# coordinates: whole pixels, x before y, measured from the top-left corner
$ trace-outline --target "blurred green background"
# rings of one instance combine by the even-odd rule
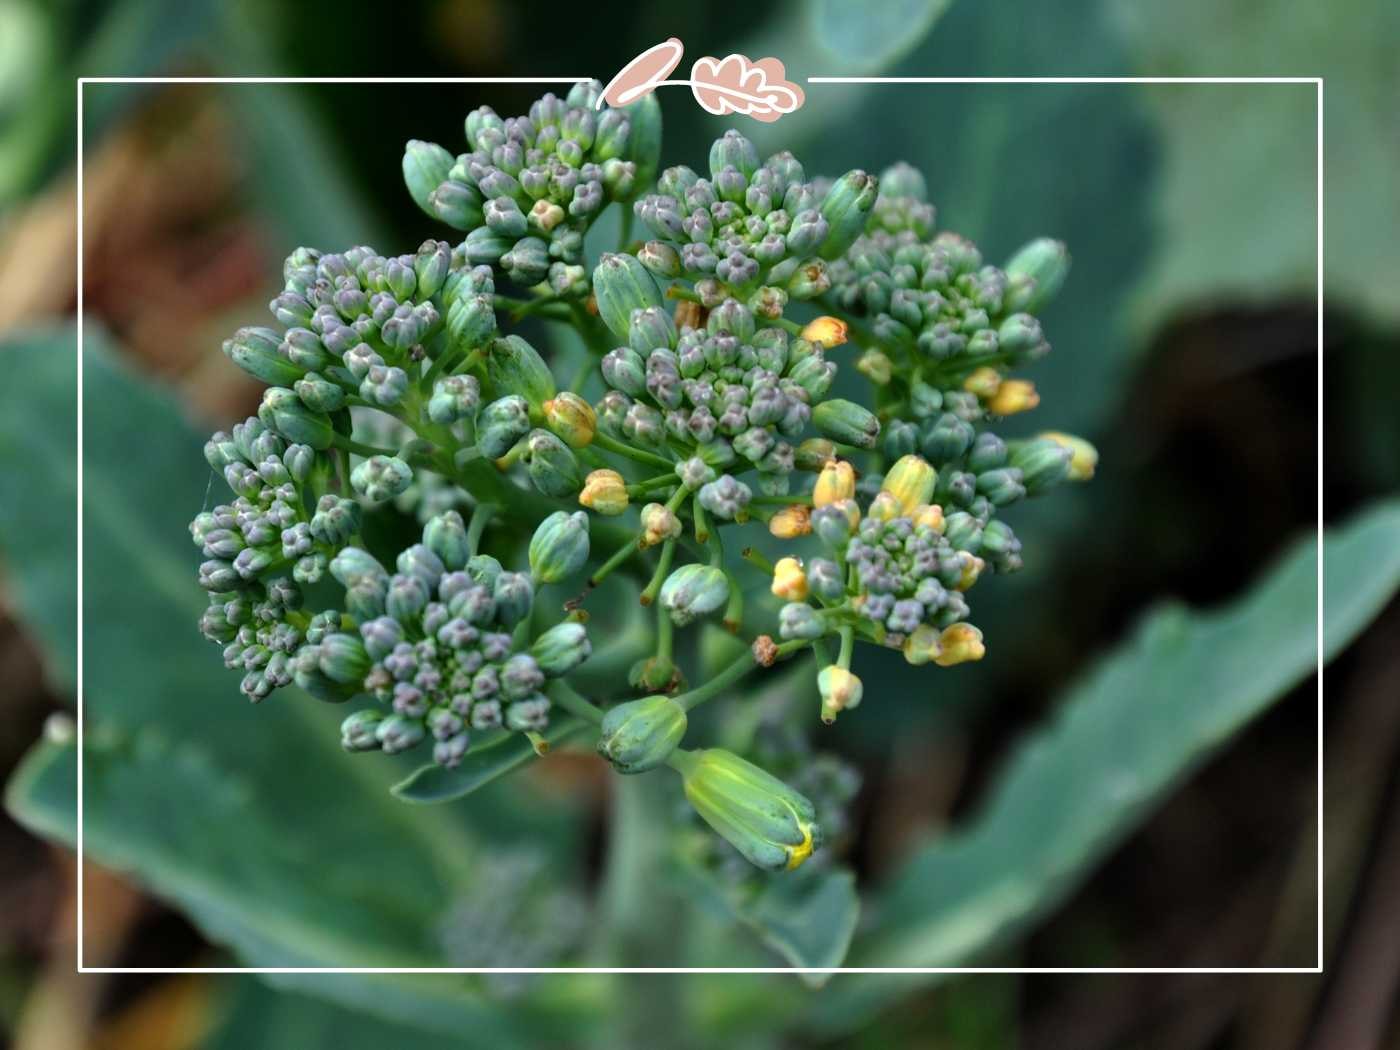
[[[10,814],[0,826],[0,1038],[18,1049],[509,1045],[1279,1048],[1399,1046],[1400,932],[1400,612],[1387,606],[1400,580],[1400,257],[1398,7],[1378,0],[1310,8],[1280,0],[1188,0],[1168,7],[1120,0],[749,3],[740,10],[601,2],[572,9],[481,0],[280,5],[206,0],[0,1],[0,465],[0,656]],[[764,150],[791,148],[813,172],[909,161],[925,171],[940,220],[998,260],[1040,233],[1068,241],[1075,269],[1044,322],[1055,351],[1032,375],[1045,400],[1026,426],[1080,431],[1102,450],[1099,477],[1015,519],[1028,567],[977,594],[989,659],[928,680],[863,652],[869,702],[820,740],[863,771],[844,858],[865,898],[857,921],[845,897],[741,900],[683,881],[636,843],[655,880],[637,900],[618,900],[600,863],[614,776],[567,752],[455,805],[414,809],[386,794],[397,774],[330,753],[332,712],[287,698],[251,711],[192,627],[200,603],[185,526],[209,484],[196,437],[249,412],[258,396],[216,349],[231,328],[261,320],[285,253],[301,243],[407,250],[435,231],[402,190],[398,160],[407,137],[459,143],[463,113],[482,103],[520,113],[540,89],[518,85],[88,86],[85,91],[86,536],[88,716],[85,953],[89,966],[545,964],[587,962],[597,927],[625,939],[665,917],[664,965],[774,965],[836,961],[852,921],[851,964],[1027,967],[1312,966],[1317,962],[1316,477],[1323,448],[1328,573],[1325,838],[1327,975],[838,976],[817,992],[790,976],[340,977],[74,975],[73,854],[40,838],[72,839],[72,747],[54,714],[73,707],[75,79],[76,75],[609,76],[639,50],[671,34],[699,54],[778,55],[791,75],[1326,75],[1325,430],[1318,441],[1316,90],[1311,85],[809,86],[806,108],[774,125],[737,122]],[[664,164],[695,163],[727,125],[666,88]]]

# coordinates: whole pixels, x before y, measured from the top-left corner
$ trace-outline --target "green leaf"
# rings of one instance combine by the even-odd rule
[[[1110,5],[1134,55],[1135,72],[1158,76],[1277,75],[1284,71],[1325,77],[1325,160],[1326,266],[1329,304],[1347,304],[1393,326],[1400,323],[1400,257],[1394,249],[1400,214],[1393,174],[1400,165],[1400,140],[1394,130],[1394,100],[1400,92],[1400,66],[1395,63],[1393,42],[1400,37],[1400,7],[1389,0],[1348,0],[1326,5],[1297,5],[1285,0],[1187,0],[1169,5],[1115,1]],[[1248,85],[1161,85],[1145,89],[1149,112],[1161,135],[1163,158],[1158,217],[1164,240],[1137,300],[1138,319],[1146,326],[1180,310],[1239,300],[1315,299],[1317,251],[1317,88],[1312,84],[1252,84]]]
[[[853,873],[844,869],[807,871],[801,869],[787,876],[768,879],[763,890],[752,902],[738,910],[738,917],[757,932],[761,940],[795,967],[837,967],[844,961],[859,917],[860,905]],[[813,986],[821,986],[830,978],[828,974],[803,974],[803,979]]]
[[[76,401],[73,396],[77,346],[75,329],[64,328],[15,336],[5,351],[9,362],[13,353],[23,353],[26,371],[0,386],[0,563],[6,570],[7,583],[38,645],[55,692],[67,694],[73,691],[76,660],[76,552],[77,546]],[[34,387],[68,393],[65,398],[33,398]],[[41,505],[47,513],[42,517],[35,512]]]
[[[857,945],[853,960],[861,965],[943,967],[962,965],[1064,900],[1102,857],[1147,817],[1158,800],[1248,723],[1309,676],[1317,664],[1317,548],[1315,536],[1297,543],[1269,574],[1244,597],[1217,611],[1195,612],[1179,606],[1161,607],[1065,697],[1051,723],[1024,740],[971,824],[914,854],[891,882],[876,925]],[[1400,501],[1390,500],[1325,538],[1326,604],[1325,659],[1337,655],[1400,589]],[[899,990],[858,978],[841,984],[822,1004],[822,1020],[852,1025]]]
[[[449,1050],[462,1044],[453,1034],[429,1035],[413,1027],[393,1024],[292,992],[279,992],[250,977],[230,978],[224,985],[217,1024],[201,1044],[201,1050],[243,1050],[250,1047],[294,1047],[298,1050],[382,1050],[386,1047],[412,1047],[416,1050]]]
[[[951,4],[952,0],[889,0],[877,5],[855,5],[839,0],[821,0],[812,9],[815,37],[831,58],[859,69],[885,68],[912,50],[934,26]]]
[[[518,784],[507,798],[484,795],[449,810],[406,807],[387,792],[406,767],[381,755],[349,756],[337,744],[340,710],[290,690],[256,707],[241,699],[236,680],[195,627],[203,602],[193,575],[198,556],[183,522],[214,496],[200,438],[167,394],[136,379],[88,332],[85,362],[84,565],[85,848],[92,859],[122,869],[185,912],[212,939],[254,966],[445,966],[440,922],[461,897],[479,852],[493,848],[493,826],[530,827],[529,786]],[[22,613],[56,663],[60,681],[73,680],[73,620],[53,610],[71,608],[72,550],[19,558],[11,542],[34,543],[73,516],[74,466],[63,443],[76,377],[71,328],[0,347],[13,377],[4,394],[31,414],[24,441],[0,442],[0,480],[43,469],[18,501],[5,500],[5,523],[0,533]],[[361,1008],[438,1030],[553,1031],[588,1020],[575,1004],[565,1011],[548,995],[526,1015],[496,1010],[476,986],[448,976],[356,975],[334,980],[293,973],[285,981]],[[28,757],[6,793],[10,811],[29,828],[68,843],[75,839],[75,747],[43,742]]]
[[[488,745],[473,748],[456,768],[449,769],[433,763],[423,765],[391,788],[393,794],[406,801],[416,803],[438,803],[462,798],[538,757],[530,740],[519,733],[511,733]],[[542,736],[551,746],[555,746],[578,734],[586,726],[576,719],[561,719],[555,721]]]

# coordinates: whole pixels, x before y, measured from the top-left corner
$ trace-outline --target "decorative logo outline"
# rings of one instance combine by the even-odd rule
[[[741,54],[731,54],[722,59],[704,56],[693,62],[689,79],[667,79],[678,67],[684,54],[684,46],[678,38],[672,37],[647,49],[627,63],[608,83],[595,105],[600,109],[605,103],[618,108],[630,105],[662,86],[689,86],[699,106],[714,115],[742,114],[763,122],[772,122],[802,106],[806,99],[799,85],[787,80],[783,63],[777,58],[767,57],[754,61]]]

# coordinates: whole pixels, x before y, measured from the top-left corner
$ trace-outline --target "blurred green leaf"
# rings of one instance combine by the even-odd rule
[[[457,767],[451,769],[435,764],[424,764],[391,788],[393,794],[406,801],[416,803],[436,803],[460,799],[538,757],[530,740],[519,733],[511,733],[490,744],[472,749]],[[583,724],[573,719],[561,719],[553,722],[543,736],[553,746],[565,741],[583,728]]]
[[[44,666],[56,692],[66,695],[74,690],[77,608],[75,559],[77,547],[76,427],[77,423],[75,386],[77,340],[74,328],[15,336],[9,345],[26,347],[24,378],[17,370],[0,389],[0,565],[44,659]],[[35,387],[53,391],[55,396],[43,399],[31,396]],[[46,517],[35,516],[38,502],[45,508]],[[12,368],[10,349],[2,359]]]
[[[211,473],[199,453],[202,443],[167,395],[128,374],[90,331],[84,365],[84,494],[85,844],[90,857],[126,871],[186,912],[211,938],[257,966],[442,966],[441,918],[455,902],[479,852],[489,848],[464,807],[423,810],[404,806],[387,793],[404,765],[347,755],[336,744],[336,725],[343,712],[293,692],[254,708],[241,699],[234,679],[194,627],[203,602],[192,575],[197,557],[182,521],[213,498]],[[5,392],[31,406],[25,444],[0,444],[0,479],[40,467],[24,462],[55,422],[38,481],[7,507],[3,539],[25,617],[71,682],[74,622],[66,617],[74,584],[71,548],[33,562],[16,558],[9,542],[48,534],[73,515],[73,467],[63,444],[76,380],[71,328],[0,347],[14,379]],[[462,979],[443,976],[356,975],[332,982],[294,974],[285,980],[367,1010],[449,1032],[471,1027],[498,1033],[550,1030],[563,1020],[546,996],[526,1015],[499,1011]],[[22,823],[65,842],[75,839],[75,747],[45,742],[29,756],[7,793],[9,808]]]
[[[1347,0],[1335,5],[1297,5],[1284,0],[1192,0],[1170,5],[1110,1],[1135,58],[1136,72],[1155,76],[1290,75],[1325,76],[1325,155],[1326,266],[1329,302],[1347,304],[1391,325],[1400,324],[1400,257],[1394,249],[1400,230],[1400,196],[1394,191],[1394,172],[1400,168],[1400,136],[1395,135],[1395,99],[1400,96],[1400,65],[1395,60],[1395,41],[1400,38],[1400,6],[1388,0]],[[1164,240],[1138,298],[1138,318],[1147,326],[1179,310],[1240,300],[1314,299],[1316,293],[1317,91],[1314,85],[1164,85],[1145,89],[1163,145],[1163,178],[1157,213]]]
[[[872,933],[858,942],[853,962],[864,965],[939,967],[962,965],[1064,899],[1103,856],[1148,816],[1154,803],[1231,737],[1310,674],[1317,664],[1317,546],[1314,536],[1301,540],[1251,592],[1221,610],[1201,613],[1176,605],[1160,608],[1062,700],[1052,722],[1023,742],[971,824],[916,853],[891,882]],[[1325,543],[1326,601],[1324,656],[1330,660],[1356,636],[1400,588],[1400,501],[1388,501],[1328,535]],[[855,1024],[896,991],[865,978],[840,984],[822,1003],[822,1016],[831,1023]]]
[[[805,871],[800,870],[789,877],[767,879],[762,893],[737,911],[738,917],[757,932],[761,940],[795,967],[832,967],[842,965],[859,917],[860,906],[853,873],[845,869]],[[825,984],[830,975],[805,974],[808,983],[819,986]]]
[[[812,9],[814,30],[817,40],[831,56],[844,64],[863,69],[883,69],[916,47],[949,7],[953,0],[889,0],[877,5],[855,5],[839,0],[820,0]]]
[[[202,1050],[246,1050],[253,1047],[294,1047],[298,1050],[382,1050],[386,1047],[412,1046],[417,1050],[445,1050],[462,1045],[456,1035],[429,1035],[409,1027],[396,1025],[295,993],[277,991],[256,980],[240,977],[227,980],[221,1014],[213,1030],[201,1043]]]

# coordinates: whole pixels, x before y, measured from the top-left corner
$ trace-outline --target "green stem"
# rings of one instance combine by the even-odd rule
[[[670,662],[673,658],[674,624],[666,610],[658,607],[657,612],[656,656]]]
[[[760,666],[755,660],[752,649],[747,649],[726,667],[702,685],[685,693],[677,695],[674,699],[682,708],[688,711],[720,694]],[[776,650],[780,658],[811,644],[807,640],[795,639],[780,644]]]
[[[480,540],[487,526],[499,509],[495,504],[487,503],[481,503],[476,507],[469,524],[466,538],[469,552],[472,557],[479,553]]]
[[[378,447],[359,442],[347,436],[337,433],[333,433],[331,439],[332,444],[339,449],[347,452],[356,454],[366,458],[376,456],[397,456],[397,450]]]
[[[546,690],[549,697],[563,709],[595,725],[600,725],[604,717],[604,711],[592,703],[576,691],[563,679],[555,679]]]
[[[636,539],[632,538],[615,552],[597,571],[590,576],[588,582],[590,587],[595,587],[622,564],[633,554],[640,549]]]
[[[844,669],[849,669],[854,649],[854,627],[847,624],[839,627],[840,647],[837,662],[838,666]]]
[[[741,552],[741,557],[746,561],[754,565],[766,574],[770,576],[774,573],[775,565],[755,549],[751,548],[744,548]]]
[[[648,465],[670,471],[674,469],[674,462],[663,457],[618,440],[600,431],[595,433],[593,444],[606,450]]]
[[[674,538],[668,538],[663,543],[659,559],[654,574],[639,598],[642,605],[650,605],[656,600],[657,594],[668,573],[674,553],[676,542]]]

